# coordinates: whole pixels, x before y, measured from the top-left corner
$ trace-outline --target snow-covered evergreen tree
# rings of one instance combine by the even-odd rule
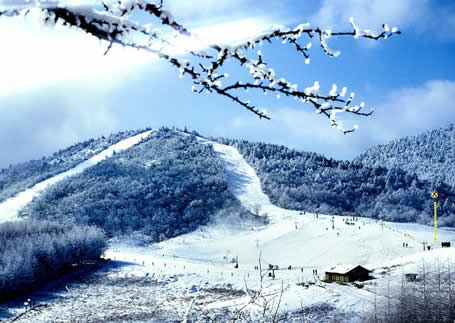
[[[234,145],[255,169],[259,176],[265,193],[269,196],[272,202],[284,208],[312,211],[342,215],[357,215],[393,221],[431,223],[433,214],[433,202],[429,194],[434,189],[440,192],[439,205],[439,220],[441,225],[450,226],[455,226],[455,188],[441,181],[433,182],[421,179],[410,169],[406,171],[397,167],[386,168],[376,163],[374,167],[364,166],[358,161],[338,161],[313,153],[300,152],[281,146],[262,143],[253,143],[243,140],[218,139],[224,143]]]
[[[195,230],[198,226],[208,223],[212,216],[225,209],[229,209],[234,212],[244,212],[239,202],[227,188],[225,171],[211,146],[200,144],[193,135],[189,136],[162,128],[134,147],[118,153],[94,166],[85,170],[82,174],[68,178],[50,187],[32,202],[22,211],[22,215],[28,215],[35,219],[43,219],[94,225],[104,228],[110,236],[140,230],[144,231],[155,240],[161,240]]]
[[[35,285],[41,284],[52,278],[58,277],[61,273],[76,264],[89,260],[99,259],[107,246],[104,234],[99,228],[82,226],[68,226],[46,221],[19,221],[15,222],[7,222],[0,224],[0,281],[0,301],[19,292],[27,290]]]
[[[387,168],[398,167],[404,170],[415,172],[420,178],[429,180],[436,185],[441,182],[445,182],[453,186],[455,185],[455,126],[452,124],[447,127],[428,131],[420,135],[412,137],[406,137],[394,140],[388,144],[378,145],[369,149],[364,153],[357,157],[354,161],[359,162],[372,167],[382,166]]]

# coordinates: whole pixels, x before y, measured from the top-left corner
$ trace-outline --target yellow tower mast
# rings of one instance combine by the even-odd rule
[[[437,204],[438,192],[434,191],[433,191],[431,195],[431,196],[434,200],[434,226],[435,242],[434,244],[436,248],[437,242]]]

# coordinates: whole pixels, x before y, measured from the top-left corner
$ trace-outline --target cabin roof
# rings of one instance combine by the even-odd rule
[[[331,273],[342,274],[346,274],[359,267],[365,271],[366,271],[370,272],[371,271],[359,265],[345,264],[342,265],[337,265],[326,268],[325,272]]]

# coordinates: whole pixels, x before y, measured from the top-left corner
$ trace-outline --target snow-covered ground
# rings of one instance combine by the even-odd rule
[[[81,173],[86,169],[95,165],[101,161],[112,156],[113,152],[118,152],[129,148],[138,143],[143,139],[150,135],[153,130],[150,130],[123,140],[113,145],[96,155],[81,163],[75,167],[39,183],[9,199],[0,204],[0,223],[3,222],[17,220],[18,212],[36,196],[40,194],[46,188],[50,185],[54,184],[68,177]]]
[[[203,315],[216,315],[217,322],[241,309],[249,318],[262,319],[261,301],[251,304],[252,297],[260,290],[270,299],[269,310],[279,309],[278,314],[295,313],[287,318],[302,322],[306,318],[313,318],[317,323],[335,318],[339,321],[353,322],[360,321],[372,311],[375,291],[391,281],[393,286],[399,284],[403,273],[416,271],[423,262],[430,264],[439,261],[455,263],[454,248],[423,251],[423,240],[431,245],[434,238],[432,227],[415,224],[385,223],[363,218],[355,219],[346,217],[314,214],[282,209],[273,205],[262,191],[259,179],[253,169],[235,148],[199,138],[202,143],[212,145],[226,166],[229,188],[247,208],[269,217],[270,224],[237,225],[221,219],[194,232],[148,246],[138,246],[126,242],[113,244],[105,256],[116,261],[122,261],[124,266],[98,274],[93,281],[76,285],[51,302],[45,310],[24,316],[23,321],[45,321],[82,319],[91,321],[118,319],[147,322],[153,314],[157,321],[178,320],[196,316],[203,320]],[[343,285],[323,282],[325,268],[339,264],[361,265],[373,271],[374,279],[364,283],[364,288],[360,289],[351,284]],[[441,227],[438,232],[438,240],[455,242],[455,231]],[[269,264],[278,265],[280,269],[275,271],[275,278],[267,276],[260,279],[259,262],[264,270]],[[233,259],[238,259],[239,268],[234,268]],[[346,220],[355,224],[347,225]]]

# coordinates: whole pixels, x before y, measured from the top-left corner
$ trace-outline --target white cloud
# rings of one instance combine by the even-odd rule
[[[98,0],[0,0],[0,8],[8,8],[15,7],[13,8],[22,7],[30,7],[30,5],[39,5],[42,7],[54,7],[58,5],[62,6],[69,5],[73,5],[84,6],[91,5],[95,4]]]
[[[200,15],[206,16],[215,14],[218,15],[223,12],[235,10],[243,7],[248,4],[248,0],[194,0],[190,1],[172,0],[167,0],[164,7],[176,15],[184,15],[188,17],[192,17]]]
[[[237,0],[194,0],[190,1],[172,0],[167,0],[164,2],[165,8],[173,14],[175,18],[185,24],[189,23],[194,26],[198,26],[205,25],[210,22],[215,24],[223,22],[248,18],[256,18],[261,17],[276,18],[285,14],[287,9],[285,1],[263,0],[265,1]]]
[[[0,167],[16,162],[40,157],[82,140],[112,132],[119,128],[119,117],[114,115],[112,108],[114,104],[109,98],[116,89],[127,86],[130,81],[134,79],[139,68],[157,59],[149,54],[114,46],[108,55],[104,56],[107,44],[77,30],[60,26],[55,28],[44,27],[38,22],[34,22],[31,17],[0,18],[0,33],[2,37],[2,48],[0,54],[0,141],[6,154],[1,154]]]
[[[393,92],[386,97],[385,102],[379,105],[376,110],[376,116],[377,132],[382,131],[382,137],[389,139],[400,136],[414,135],[426,130],[440,127],[455,121],[455,110],[453,107],[453,97],[455,94],[455,82],[448,80],[433,80],[426,82],[422,87],[400,89]]]
[[[108,44],[78,30],[61,26],[53,27],[45,27],[30,17],[0,18],[0,33],[2,37],[2,49],[0,53],[0,142],[5,143],[3,149],[9,153],[1,155],[0,167],[11,163],[39,157],[84,139],[105,134],[118,128],[122,118],[118,102],[113,102],[108,98],[120,88],[129,89],[137,94],[137,76],[149,71],[150,64],[155,64],[157,60],[153,55],[135,50],[114,46],[107,56],[103,56]],[[212,42],[235,42],[263,30],[264,26],[268,25],[267,19],[252,17],[226,21],[220,20],[215,16],[211,16],[210,24],[206,22],[194,29],[201,43],[195,44],[201,48]],[[155,80],[160,78],[161,68],[150,73]],[[139,100],[139,98],[131,97],[131,101],[125,98],[125,102]],[[194,5],[186,7],[191,11]],[[144,83],[147,92],[150,88]],[[176,54],[182,54],[181,48]],[[164,61],[158,61],[168,67]],[[217,7],[213,2],[213,10]],[[124,123],[121,128],[127,127]]]
[[[51,28],[42,26],[39,22],[34,22],[29,18],[15,17],[0,19],[0,33],[2,37],[2,49],[0,53],[1,70],[2,76],[0,80],[0,96],[22,91],[73,80],[83,80],[90,83],[94,87],[115,87],[122,83],[125,76],[135,71],[130,69],[138,66],[157,58],[145,53],[139,53],[135,50],[115,46],[108,55],[104,56],[107,44],[77,30],[64,27]]]
[[[182,55],[186,52],[191,51],[198,51],[206,49],[211,45],[215,44],[220,45],[234,45],[255,37],[266,32],[271,25],[259,18],[252,18],[248,19],[243,19],[196,28],[191,31],[191,37],[185,36],[180,36],[172,40],[172,47],[163,50],[171,55]]]
[[[46,27],[31,17],[16,17],[12,18],[0,18],[0,32],[3,44],[0,54],[1,70],[2,76],[0,80],[0,96],[12,94],[38,88],[44,86],[75,80],[87,82],[93,87],[113,87],[124,86],[128,75],[132,75],[145,64],[160,61],[154,55],[129,48],[114,45],[108,55],[104,55],[108,44],[78,30],[64,26]],[[264,31],[270,25],[267,19],[257,18],[246,18],[222,22],[213,23],[193,29],[195,37],[187,38],[181,37],[177,39],[177,46],[168,52],[174,55],[183,55],[186,49],[196,50],[203,49],[214,43],[234,43],[256,35]]]
[[[254,37],[269,30],[272,25],[286,24],[288,17],[287,9],[285,4],[279,1],[273,1],[269,0],[258,2],[252,2],[248,0],[199,0],[191,1],[169,0],[164,2],[164,8],[170,11],[176,20],[188,28],[193,37],[179,37],[173,43],[178,43],[176,47],[169,51],[172,54],[184,54],[184,49],[191,50],[199,50],[207,48],[211,45],[216,44],[221,45],[226,44],[233,45]]]
[[[0,140],[3,152],[0,156],[0,168],[16,162],[39,158],[80,141],[110,133],[118,128],[119,122],[110,109],[111,104],[108,91],[100,89],[90,89],[78,83],[73,83],[71,87],[63,86],[55,86],[28,92],[26,96],[0,97]]]

